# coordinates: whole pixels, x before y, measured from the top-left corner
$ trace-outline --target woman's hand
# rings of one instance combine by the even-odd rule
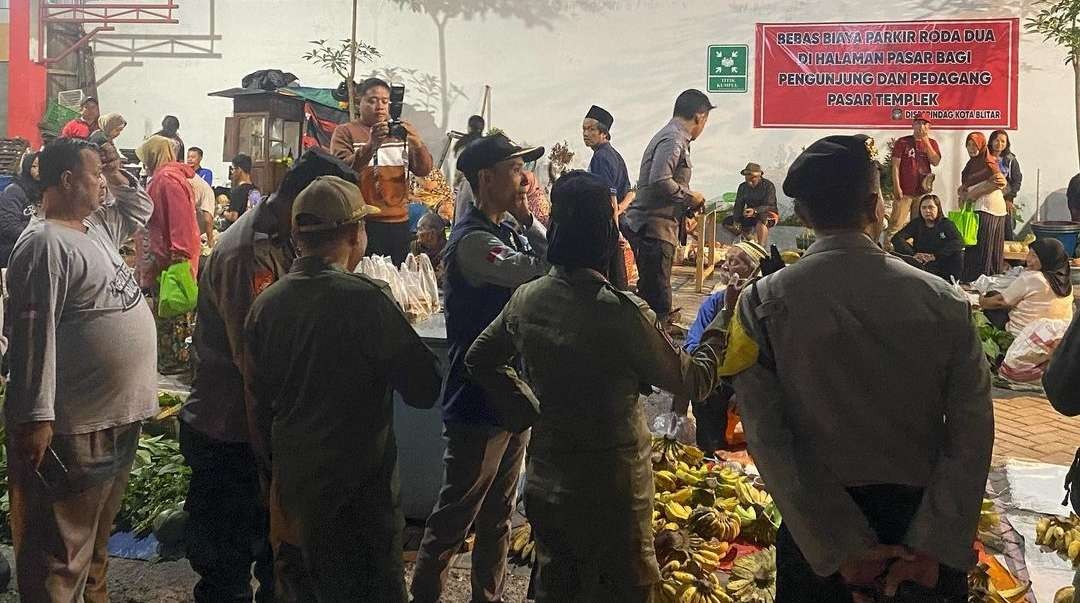
[[[986,295],[979,296],[979,305],[981,309],[1003,309],[1009,307],[1001,293],[995,292],[991,292]]]
[[[1008,182],[1004,175],[999,173],[995,174],[993,179],[998,188],[1003,190],[1008,186]]]

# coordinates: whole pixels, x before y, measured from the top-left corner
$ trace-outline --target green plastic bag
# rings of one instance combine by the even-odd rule
[[[948,212],[948,218],[956,225],[965,246],[971,246],[976,245],[979,225],[979,217],[972,207],[972,203],[968,202],[963,205],[959,210]]]
[[[162,318],[171,318],[191,312],[195,308],[198,292],[198,287],[191,272],[191,267],[187,261],[173,263],[159,277],[158,316]]]

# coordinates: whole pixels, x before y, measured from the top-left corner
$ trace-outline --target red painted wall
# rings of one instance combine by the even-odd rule
[[[37,3],[26,0],[10,2],[10,47],[8,97],[8,138],[21,137],[30,141],[32,147],[37,148],[42,144],[38,124],[46,109],[46,90],[47,72],[46,67],[33,61],[36,56],[36,51],[32,57],[30,47],[30,17],[31,5],[36,7]]]

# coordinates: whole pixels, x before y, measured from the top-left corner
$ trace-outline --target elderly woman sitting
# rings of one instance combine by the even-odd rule
[[[687,334],[683,347],[689,353],[693,353],[697,348],[706,329],[718,315],[726,311],[729,317],[734,310],[739,291],[749,280],[758,275],[761,262],[768,256],[765,249],[755,241],[741,241],[730,247],[720,273],[721,283],[699,308],[696,319]],[[728,411],[733,392],[729,384],[722,384],[704,399],[692,401],[696,423],[696,445],[708,453],[728,447],[726,436],[728,425]],[[684,396],[673,396],[672,410],[677,416],[685,417],[691,400]]]
[[[990,322],[1016,336],[1033,321],[1045,318],[1054,319],[1071,319],[1073,314],[1073,302],[1069,258],[1061,242],[1055,239],[1040,239],[1031,244],[1026,260],[1026,270],[1002,292],[989,292],[980,298],[980,305]]]

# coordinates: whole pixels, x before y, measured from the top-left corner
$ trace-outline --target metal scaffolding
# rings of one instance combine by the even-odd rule
[[[114,31],[117,24],[176,24],[180,21],[174,17],[173,11],[179,8],[175,2],[141,3],[96,2],[90,3],[85,0],[78,0],[59,3],[53,3],[43,0],[40,3],[40,15],[38,21],[38,53],[37,62],[47,65],[52,65],[89,43],[92,38],[101,32]],[[54,24],[93,25],[95,26],[67,48],[51,57],[47,57],[46,42],[47,27]]]

